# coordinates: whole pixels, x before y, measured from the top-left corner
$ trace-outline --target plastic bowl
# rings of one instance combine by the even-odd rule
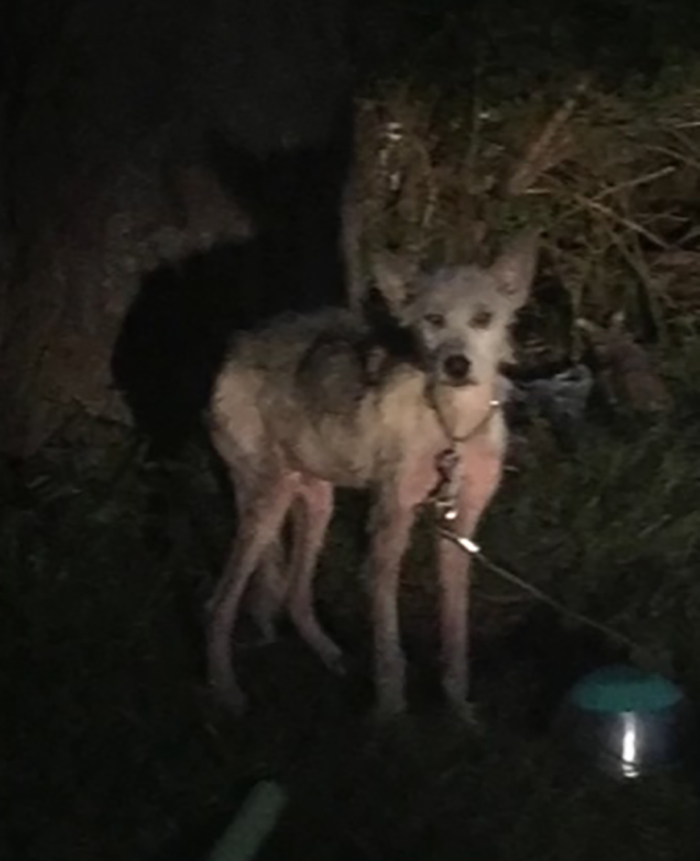
[[[687,736],[687,704],[680,688],[665,677],[626,665],[613,665],[592,672],[577,682],[567,695],[559,716],[559,728],[567,742],[606,773],[616,778],[630,779],[677,766],[681,760]]]

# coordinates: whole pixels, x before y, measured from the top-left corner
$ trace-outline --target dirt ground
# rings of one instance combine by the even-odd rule
[[[128,442],[110,432],[99,453],[77,441],[48,449],[18,472],[7,468],[3,483],[0,545],[4,620],[0,629],[3,717],[2,858],[59,860],[202,859],[256,780],[272,776],[286,787],[292,800],[262,859],[419,859],[695,859],[698,845],[698,771],[691,759],[676,773],[625,786],[609,782],[572,756],[554,735],[551,723],[567,687],[585,671],[629,653],[482,572],[475,587],[474,628],[475,693],[486,730],[478,737],[451,721],[442,708],[436,684],[434,590],[424,525],[409,560],[403,596],[404,632],[411,663],[411,714],[382,730],[372,724],[368,616],[360,570],[364,505],[361,498],[343,498],[318,585],[322,617],[348,652],[353,670],[345,680],[332,677],[287,628],[278,644],[260,649],[243,629],[237,658],[254,706],[246,720],[234,722],[211,700],[203,682],[202,607],[221,564],[231,526],[230,504],[204,451],[193,446],[185,463],[167,470],[146,468]],[[700,609],[698,512],[700,402],[689,378],[678,376],[673,389],[681,406],[660,426],[604,425],[591,418],[575,453],[561,452],[542,427],[531,430],[516,473],[511,471],[480,533],[484,551],[571,607],[611,626],[643,647],[636,659],[665,661],[692,701],[700,692],[697,664]],[[692,356],[683,357],[682,368],[690,374]]]

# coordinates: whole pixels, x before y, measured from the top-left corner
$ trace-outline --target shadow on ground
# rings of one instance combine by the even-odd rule
[[[362,508],[353,496],[343,499],[319,580],[320,614],[352,659],[349,678],[334,679],[287,628],[278,644],[260,649],[242,628],[237,661],[254,706],[245,721],[233,722],[211,699],[203,684],[202,609],[223,558],[231,526],[230,500],[221,494],[204,453],[193,447],[181,463],[165,471],[143,464],[120,437],[98,448],[76,442],[46,451],[19,473],[6,469],[2,492],[0,681],[4,715],[2,857],[7,859],[193,861],[203,859],[256,779],[273,776],[289,790],[290,804],[262,859],[457,859],[465,856],[494,859],[696,859],[698,802],[693,775],[687,770],[638,785],[613,785],[591,773],[554,742],[550,722],[565,689],[584,671],[618,656],[599,636],[568,623],[482,572],[475,587],[475,690],[487,729],[475,737],[443,713],[436,684],[434,602],[428,545],[419,534],[405,580],[402,614],[411,667],[411,715],[380,732],[368,719],[371,702],[368,618],[359,578]],[[507,480],[482,532],[483,547],[562,601],[619,629],[669,660],[691,697],[700,691],[697,656],[700,602],[697,584],[697,411],[690,400],[687,413],[670,426],[623,436],[596,427],[575,457],[558,453],[544,440],[532,439],[531,459]]]

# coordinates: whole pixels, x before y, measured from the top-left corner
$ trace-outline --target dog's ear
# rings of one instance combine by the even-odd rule
[[[414,287],[417,270],[416,265],[405,256],[387,252],[382,252],[374,257],[372,264],[373,275],[377,287],[384,299],[392,315],[400,319],[403,310],[412,300],[416,296]]]
[[[491,274],[495,277],[500,293],[508,298],[514,308],[518,308],[524,304],[528,296],[537,266],[540,235],[538,230],[527,230],[517,235],[506,247],[490,268]]]

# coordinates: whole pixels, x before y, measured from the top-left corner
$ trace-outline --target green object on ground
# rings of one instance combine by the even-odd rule
[[[263,781],[256,785],[243,804],[232,823],[219,840],[208,861],[250,861],[255,858],[264,841],[274,829],[288,800],[286,792],[278,783],[271,781]]]
[[[588,674],[573,687],[568,697],[570,702],[579,708],[587,711],[613,713],[661,710],[677,704],[683,697],[681,690],[671,681],[657,674],[646,672],[633,666],[621,665],[612,665]]]

